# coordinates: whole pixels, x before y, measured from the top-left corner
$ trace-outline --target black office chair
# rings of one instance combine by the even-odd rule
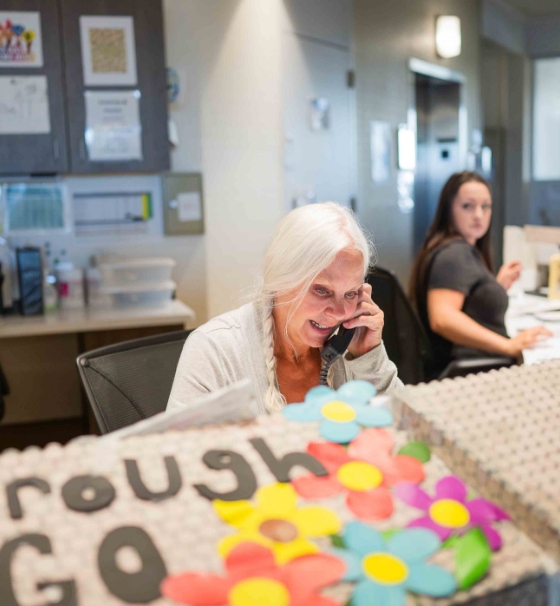
[[[374,301],[384,312],[385,322],[383,330],[383,340],[389,357],[397,366],[399,377],[405,384],[415,384],[424,381],[424,364],[431,356],[430,344],[426,333],[417,315],[396,276],[392,271],[377,267],[367,275],[366,281],[372,286],[372,297]]]
[[[437,380],[441,380],[448,378],[464,377],[473,374],[516,365],[517,361],[514,358],[498,357],[471,358],[467,358],[455,360],[449,363]]]
[[[78,371],[95,417],[102,433],[108,433],[154,415],[165,410],[181,352],[186,339],[191,331],[186,330],[128,341],[87,352],[77,358]]]
[[[416,384],[426,380],[425,365],[431,358],[431,347],[425,330],[411,303],[393,272],[377,266],[368,276],[366,280],[372,287],[372,298],[385,314],[385,324],[383,330],[383,340],[389,357],[397,366],[399,377],[405,384]],[[510,358],[496,357],[468,358],[452,361],[436,379],[440,380],[464,376],[475,373],[484,372],[516,364],[516,360]]]

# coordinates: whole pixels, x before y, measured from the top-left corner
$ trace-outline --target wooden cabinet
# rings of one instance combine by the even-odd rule
[[[63,70],[60,44],[61,35],[57,3],[53,0],[2,0],[2,11],[35,12],[40,14],[44,63],[42,67],[0,67],[0,77],[47,76],[50,129],[49,134],[0,134],[0,174],[62,173],[68,171],[66,125],[63,86]]]
[[[167,132],[167,102],[162,5],[160,0],[68,0],[59,0],[61,6],[64,62],[66,73],[66,91],[69,133],[71,171],[76,173],[154,171],[168,170],[169,166],[169,148]],[[85,138],[86,116],[84,93],[86,89],[92,91],[115,90],[139,90],[141,95],[139,102],[140,119],[142,128],[142,160],[115,162],[94,162],[89,159]],[[133,16],[138,81],[135,86],[88,87],[84,86],[80,31],[80,19],[81,15],[94,16]]]
[[[0,68],[0,76],[30,76],[45,75],[48,79],[48,90],[51,132],[47,134],[0,135],[0,174],[96,173],[131,172],[157,172],[169,169],[169,147],[167,131],[167,102],[162,1],[158,0],[2,0],[2,11],[31,11],[40,13],[44,66],[35,68]],[[141,127],[142,159],[134,160],[103,162],[90,160],[85,140],[86,113],[84,92],[91,91],[140,91],[139,110]],[[83,76],[80,22],[81,16],[125,16],[133,18],[134,26],[137,75],[137,83],[133,86],[85,86]]]

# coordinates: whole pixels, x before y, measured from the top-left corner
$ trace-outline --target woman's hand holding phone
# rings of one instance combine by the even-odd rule
[[[384,323],[384,316],[383,312],[373,301],[371,297],[372,291],[371,285],[367,284],[363,284],[359,290],[359,295],[357,308],[353,318],[343,323],[343,326],[348,329],[356,328],[357,329],[351,342],[348,348],[348,352],[355,358],[359,357],[370,351],[379,345],[382,340],[382,331]]]

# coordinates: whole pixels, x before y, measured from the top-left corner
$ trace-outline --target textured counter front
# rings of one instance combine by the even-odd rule
[[[397,411],[402,426],[420,439],[428,441],[453,472],[472,484],[482,495],[496,502],[509,512],[514,523],[560,562],[560,446],[558,437],[560,430],[560,360],[529,366],[514,367],[488,373],[407,388]]]

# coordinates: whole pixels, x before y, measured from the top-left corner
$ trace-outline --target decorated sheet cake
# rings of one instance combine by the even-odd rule
[[[560,360],[555,360],[537,365],[514,367],[475,376],[407,388],[398,413],[402,418],[401,424],[421,439],[430,441],[451,469],[484,495],[507,510],[516,524],[560,562]]]
[[[5,606],[121,606],[125,604],[175,605],[288,606],[471,604],[546,605],[548,591],[541,550],[510,523],[507,511],[476,494],[421,442],[408,442],[405,433],[394,430],[391,412],[376,403],[370,384],[353,381],[336,392],[323,387],[310,391],[304,403],[287,406],[281,413],[247,422],[117,440],[97,439],[64,447],[57,445],[0,455],[0,605]]]

